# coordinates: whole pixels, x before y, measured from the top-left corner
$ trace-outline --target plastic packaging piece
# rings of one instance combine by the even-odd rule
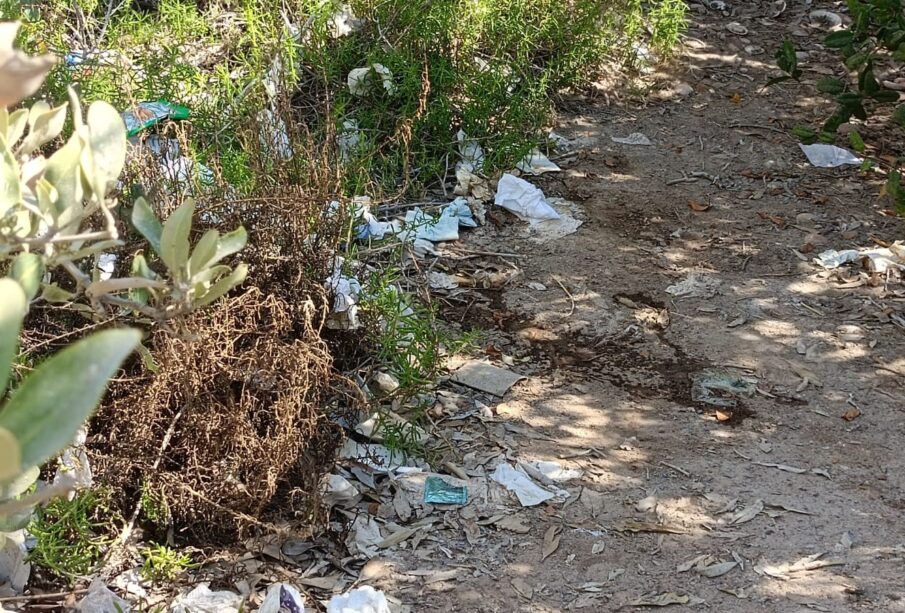
[[[358,303],[362,290],[360,282],[353,276],[348,276],[343,273],[344,258],[336,257],[333,274],[325,282],[326,289],[334,295],[333,314],[327,321],[327,326],[333,329],[340,329],[353,330],[361,326],[358,316]]]
[[[531,461],[529,462],[519,462],[519,465],[524,468],[536,471],[546,479],[555,482],[563,482],[582,477],[582,473],[580,470],[563,468],[561,464],[555,461]]]
[[[351,554],[359,553],[370,558],[378,554],[379,544],[383,542],[384,538],[381,533],[380,526],[372,516],[364,515],[358,515],[353,522],[345,542]]]
[[[832,168],[844,165],[859,165],[864,161],[850,151],[830,144],[817,143],[809,145],[799,144],[799,146],[813,166],[824,168]]]
[[[304,598],[294,586],[286,583],[277,583],[270,586],[267,591],[267,594],[257,613],[305,613],[305,602]]]
[[[27,551],[25,545],[25,530],[18,530],[11,533],[0,532],[0,589],[10,589],[17,594],[22,594],[30,575],[31,566],[27,559]]]
[[[256,115],[260,126],[259,139],[263,152],[267,155],[285,161],[289,160],[294,156],[285,122],[272,109],[264,109]]]
[[[525,377],[506,369],[495,366],[479,360],[470,360],[453,373],[449,380],[459,384],[500,397],[504,396],[510,388]]]
[[[339,453],[339,457],[355,461],[365,465],[377,473],[384,473],[395,472],[402,468],[417,467],[414,459],[397,450],[391,450],[381,444],[362,444],[347,438]]]
[[[87,593],[78,604],[76,610],[81,613],[129,613],[131,610],[127,602],[108,589],[100,579],[94,579],[91,583]]]
[[[350,591],[345,594],[333,596],[327,604],[327,613],[390,613],[389,603],[384,593],[369,586],[363,586]]]
[[[430,476],[426,479],[423,499],[425,503],[436,504],[465,505],[468,500],[468,489],[464,486],[457,486],[449,483],[439,476]]]
[[[550,198],[548,203],[559,215],[559,219],[545,220],[531,220],[530,225],[529,238],[535,242],[544,243],[559,239],[574,233],[583,225],[583,221],[575,216],[582,210],[577,204],[561,198]]]
[[[458,146],[461,159],[456,165],[456,170],[465,170],[471,173],[480,172],[484,166],[485,156],[483,149],[475,139],[470,139],[464,131],[460,129],[457,133]]]
[[[524,472],[514,468],[506,462],[501,462],[490,476],[494,481],[502,485],[515,494],[523,507],[535,506],[556,497],[555,494],[539,486]]]
[[[357,120],[352,119],[343,121],[343,127],[337,136],[337,144],[340,153],[340,157],[343,162],[347,162],[354,158],[354,155],[360,145],[361,137],[360,127]]]
[[[138,133],[167,119],[180,120],[188,119],[190,112],[187,107],[171,103],[165,100],[159,100],[152,102],[141,102],[134,109],[123,112],[122,117],[126,125],[127,133],[129,137],[137,135]]]
[[[540,150],[536,148],[531,152],[517,164],[516,168],[521,171],[535,176],[553,172],[561,172],[562,169],[554,163],[544,154]]]
[[[733,372],[721,369],[707,369],[693,376],[691,394],[693,402],[701,402],[712,406],[725,407],[734,407],[737,403],[736,396],[752,396],[756,391],[756,379],[740,376]]]
[[[466,227],[473,228],[478,227],[478,223],[474,218],[473,212],[469,206],[467,200],[463,197],[458,197],[445,208],[442,213],[448,216],[457,218],[460,227]]]
[[[442,290],[452,290],[458,288],[458,283],[455,278],[450,274],[432,270],[427,272],[428,284],[431,289]]]
[[[171,604],[170,611],[174,613],[238,613],[243,604],[243,596],[227,591],[211,591],[207,583],[201,583],[187,594],[181,595]]]
[[[614,143],[638,146],[650,146],[652,143],[647,136],[639,132],[635,132],[626,137],[611,137],[611,139]]]
[[[326,490],[323,499],[326,506],[329,508],[336,506],[349,507],[353,506],[361,497],[360,491],[347,479],[341,475],[331,474],[327,476]]]
[[[897,241],[888,248],[879,248],[856,250],[847,250],[839,251],[831,249],[820,253],[813,261],[817,264],[827,269],[835,269],[846,263],[864,261],[873,272],[884,273],[889,269],[905,270],[905,243]]]
[[[347,83],[350,93],[356,96],[361,97],[367,95],[372,90],[373,84],[373,76],[375,75],[380,78],[382,86],[386,92],[391,95],[396,92],[396,86],[393,80],[392,72],[382,64],[374,63],[367,67],[354,68],[347,76]]]
[[[339,38],[355,32],[361,28],[362,22],[355,15],[349,4],[341,4],[327,22],[330,34],[332,38]]]
[[[522,179],[508,173],[503,175],[499,181],[494,203],[508,210],[523,220],[538,220],[559,219],[559,215],[547,202],[542,191],[535,186]]]

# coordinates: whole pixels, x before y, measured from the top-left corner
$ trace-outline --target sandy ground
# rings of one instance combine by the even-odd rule
[[[826,116],[830,108],[797,83],[760,91],[774,72],[773,50],[786,36],[809,55],[801,61],[807,83],[838,69],[832,55],[820,47],[823,29],[809,23],[808,11],[832,5],[793,1],[777,18],[774,2],[736,2],[731,16],[698,6],[678,65],[687,74],[664,81],[675,90],[653,94],[645,105],[581,96],[564,101],[559,131],[577,144],[579,155],[561,160],[565,172],[535,181],[548,194],[578,203],[584,223],[576,233],[541,244],[526,236],[525,224],[510,218],[471,234],[466,247],[519,255],[485,262],[515,263],[521,273],[501,291],[487,291],[466,305],[449,301],[444,315],[482,333],[480,344],[490,361],[529,376],[502,399],[484,398],[493,416],[440,422],[459,451],[453,459],[475,476],[498,460],[556,460],[583,475],[563,484],[570,498],[521,509],[511,499],[496,512],[522,521],[516,531],[501,528],[481,505],[445,511],[421,543],[393,548],[366,567],[366,577],[416,611],[608,611],[674,601],[673,610],[754,611],[905,611],[904,456],[897,450],[903,438],[904,329],[896,322],[905,292],[898,280],[848,267],[827,272],[809,260],[823,249],[861,248],[902,237],[902,221],[883,212],[890,204],[877,198],[880,183],[866,180],[856,168],[818,169],[809,165],[788,129]],[[753,383],[734,407],[714,407],[692,399],[692,377],[714,367]],[[708,282],[701,296],[677,296],[665,290],[693,276]],[[650,138],[651,146],[619,145],[610,139],[637,131]],[[453,401],[475,395],[450,384]],[[742,37],[726,28],[736,21],[749,31]]]

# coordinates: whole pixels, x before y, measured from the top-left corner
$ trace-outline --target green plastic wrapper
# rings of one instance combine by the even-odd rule
[[[463,505],[467,503],[468,497],[467,487],[461,486],[455,486],[448,483],[440,477],[431,476],[426,479],[424,494],[424,502],[432,504],[440,504]]]
[[[128,136],[131,137],[167,119],[182,120],[189,118],[190,110],[185,106],[173,104],[165,100],[159,100],[150,102],[142,102],[132,109],[121,113],[126,126]]]

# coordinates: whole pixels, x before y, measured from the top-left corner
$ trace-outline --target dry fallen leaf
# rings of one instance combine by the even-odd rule
[[[725,411],[717,410],[715,413],[716,420],[719,422],[724,422],[728,421],[732,419],[732,413]]]
[[[530,531],[530,527],[523,522],[521,516],[506,516],[493,523],[500,528],[519,534],[525,534]]]
[[[700,604],[704,600],[687,595],[682,595],[672,592],[667,592],[660,594],[650,594],[644,595],[635,600],[630,602],[629,606],[641,607],[644,606],[652,606],[663,607],[675,604]]]
[[[734,561],[724,562],[718,563],[704,567],[705,568],[696,569],[700,574],[708,578],[714,578],[719,577],[728,573],[738,565],[738,562]]]
[[[731,517],[728,522],[729,525],[738,525],[753,520],[764,508],[764,501],[759,499],[747,507],[743,508]]]
[[[807,472],[807,469],[804,469],[788,465],[774,463],[760,462],[756,461],[751,463],[761,466],[775,468],[782,471],[797,474],[803,474]]]
[[[556,551],[560,545],[562,528],[561,526],[552,526],[545,532],[542,554],[542,560],[546,559]]]
[[[618,531],[623,532],[643,532],[660,533],[683,534],[687,533],[684,529],[663,524],[636,521],[632,520],[625,520],[613,527]]]
[[[519,578],[511,579],[511,584],[518,594],[525,598],[530,600],[533,596],[533,588],[527,583],[523,580]]]
[[[605,544],[602,540],[598,542],[594,543],[592,547],[592,554],[596,555],[603,552],[605,549]]]
[[[699,212],[704,212],[710,209],[712,205],[703,203],[693,199],[688,202],[688,206],[692,211]]]
[[[730,101],[734,104],[741,104],[742,100],[742,97],[740,93],[736,92],[730,97]]]
[[[852,421],[857,418],[861,416],[861,411],[857,408],[851,408],[842,415],[842,419],[846,421]]]

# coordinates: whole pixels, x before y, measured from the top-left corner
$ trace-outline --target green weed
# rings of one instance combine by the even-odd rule
[[[141,550],[140,553],[144,561],[140,573],[143,579],[154,582],[168,582],[174,580],[183,572],[191,568],[195,568],[199,565],[193,562],[190,555],[160,544],[154,544]]]
[[[87,490],[76,494],[71,501],[64,498],[55,499],[37,510],[35,517],[28,527],[28,531],[35,539],[35,545],[28,557],[32,563],[72,582],[89,574],[98,561],[106,546],[113,541],[110,537],[114,516],[107,494],[97,490]]]

